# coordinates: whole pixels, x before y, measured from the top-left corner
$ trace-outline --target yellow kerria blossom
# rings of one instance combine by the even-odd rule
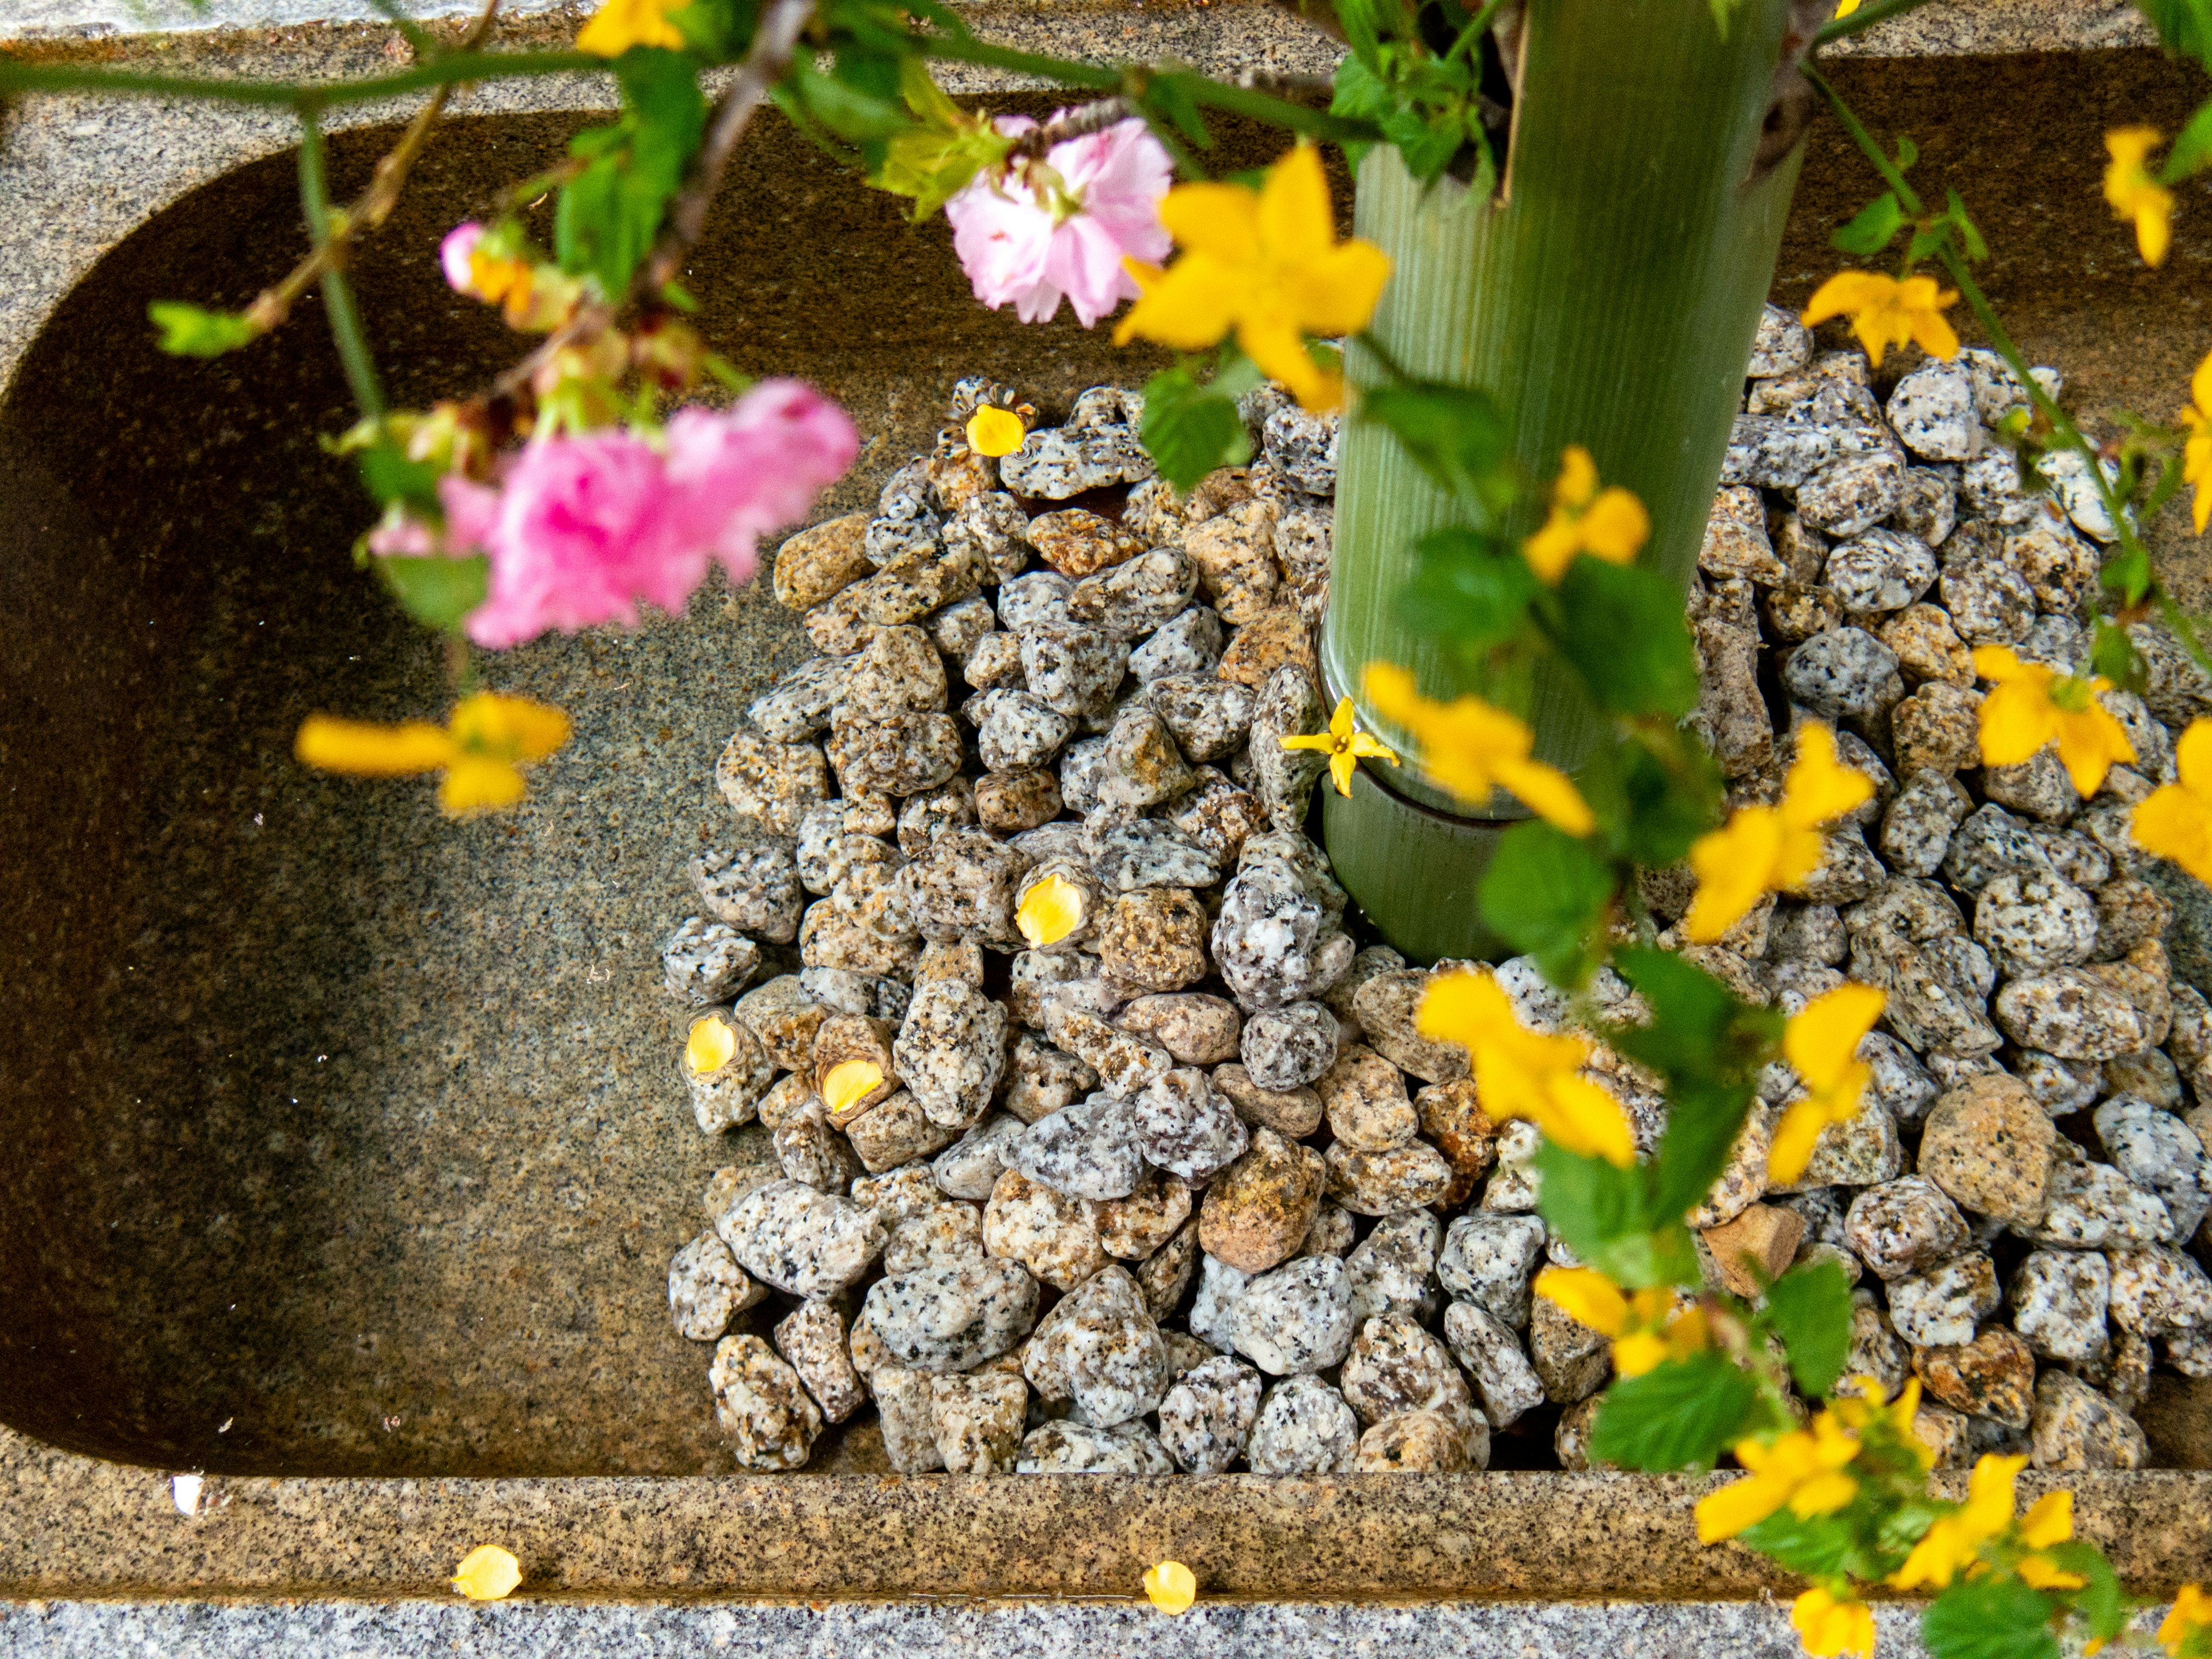
[[[1650,1287],[1627,1295],[1596,1269],[1548,1267],[1538,1274],[1533,1290],[1581,1323],[1612,1339],[1612,1354],[1616,1372],[1626,1378],[1643,1375],[1668,1359],[1684,1359],[1710,1345],[1710,1333],[1703,1308],[1692,1303],[1677,1311],[1675,1292],[1668,1286]]]
[[[1468,1051],[1481,1109],[1493,1119],[1520,1118],[1530,1121],[1552,1140],[1578,1155],[1601,1157],[1623,1169],[1633,1164],[1636,1149],[1626,1113],[1613,1095],[1579,1074],[1592,1052],[1589,1042],[1574,1036],[1546,1036],[1522,1026],[1506,993],[1489,970],[1455,970],[1432,978],[1416,1011],[1417,1030],[1426,1038],[1460,1045]]]
[[[2168,1655],[2179,1658],[2185,1644],[2199,1633],[2212,1627],[2212,1598],[2199,1586],[2193,1583],[2184,1586],[2175,1597],[2172,1607],[2155,1633],[2158,1641]]]
[[[1832,1659],[1846,1653],[1860,1655],[1862,1659],[1871,1659],[1875,1645],[1875,1630],[1872,1611],[1864,1602],[1853,1599],[1838,1601],[1827,1589],[1817,1586],[1801,1594],[1792,1603],[1791,1625],[1798,1632],[1807,1654],[1816,1659]]]
[[[527,793],[519,764],[543,759],[564,745],[571,732],[568,718],[561,710],[526,699],[478,691],[456,706],[445,729],[421,720],[392,726],[313,714],[303,721],[295,738],[295,756],[304,763],[322,769],[372,777],[443,772],[440,804],[449,815],[513,805]]]
[[[2208,355],[2198,365],[2191,379],[2192,404],[2178,416],[2191,432],[2184,446],[2184,481],[2192,488],[2192,513],[2195,532],[2201,536],[2212,519],[2212,355]]]
[[[1960,1510],[1936,1519],[1887,1583],[1903,1590],[1928,1585],[1939,1589],[1948,1586],[1960,1571],[1978,1559],[1981,1547],[2008,1529],[2014,1522],[2015,1479],[2029,1460],[2024,1455],[2005,1456],[1992,1453],[1981,1456],[1970,1476],[1969,1496]]]
[[[1534,736],[1524,721],[1470,695],[1445,704],[1421,696],[1411,672],[1393,665],[1375,662],[1366,667],[1363,688],[1379,717],[1405,727],[1419,748],[1420,760],[1437,784],[1465,802],[1483,803],[1501,787],[1553,824],[1575,836],[1586,836],[1597,827],[1595,817],[1566,775],[1530,757]]]
[[[2132,763],[2136,757],[2122,724],[2098,702],[2094,693],[2112,689],[2112,682],[2100,677],[2062,676],[2044,664],[2021,661],[2008,647],[1976,647],[1972,659],[1977,674],[1994,685],[1981,704],[1978,723],[1979,754],[1985,766],[2011,765],[2027,761],[2052,743],[2077,793],[2085,799],[2096,793],[2112,764]]]
[[[1651,527],[1649,514],[1637,495],[1617,485],[1600,489],[1598,471],[1588,449],[1572,444],[1563,452],[1561,472],[1553,484],[1551,511],[1545,525],[1522,544],[1524,557],[1540,580],[1555,586],[1575,558],[1582,552],[1615,564],[1629,564],[1649,538]]]
[[[2212,720],[2194,719],[2175,745],[2179,781],[2159,787],[2135,808],[2131,821],[2134,841],[2146,851],[2169,860],[2200,880],[2212,884]]]
[[[1825,1411],[1814,1419],[1810,1430],[1791,1430],[1767,1442],[1747,1438],[1732,1448],[1737,1459],[1751,1474],[1700,1498],[1695,1512],[1700,1542],[1708,1544],[1735,1536],[1787,1507],[1802,1519],[1832,1513],[1849,1504],[1857,1491],[1857,1481],[1841,1471],[1860,1453],[1860,1441],[1846,1433],[1833,1413]]]
[[[1800,319],[1808,327],[1837,316],[1850,316],[1853,331],[1867,349],[1871,364],[1879,369],[1887,349],[1916,341],[1930,355],[1948,361],[1957,355],[1960,342],[1942,311],[1957,301],[1957,292],[1940,289],[1934,278],[1919,275],[1899,281],[1877,272],[1846,271],[1832,276],[1814,295]]]
[[[1869,985],[1848,982],[1814,999],[1786,1025],[1784,1041],[1784,1057],[1806,1085],[1807,1095],[1788,1105],[1775,1131],[1769,1157],[1769,1179],[1778,1186],[1795,1182],[1803,1174],[1820,1132],[1829,1124],[1847,1121],[1857,1114],[1862,1093],[1871,1075],[1871,1067],[1856,1058],[1856,1049],[1886,1006],[1886,994]]]
[[[665,12],[679,9],[690,0],[672,6],[664,0],[607,0],[579,32],[575,43],[579,51],[610,59],[619,57],[635,46],[681,49],[685,44],[684,36],[666,20]]]
[[[1028,434],[1021,418],[1009,410],[988,404],[977,409],[966,422],[965,434],[971,451],[980,455],[996,459],[1012,454],[1021,447]]]
[[[1717,941],[1769,890],[1793,890],[1820,865],[1826,852],[1821,827],[1871,799],[1875,786],[1863,774],[1839,764],[1833,734],[1823,725],[1809,722],[1798,734],[1796,757],[1785,775],[1783,800],[1777,805],[1753,804],[1737,808],[1723,827],[1700,838],[1692,847],[1688,860],[1699,884],[1682,925],[1690,941],[1703,944]]]
[[[1261,190],[1229,183],[1184,184],[1170,190],[1160,206],[1162,222],[1185,252],[1166,271],[1133,260],[1125,262],[1143,295],[1115,327],[1117,345],[1141,337],[1188,352],[1214,345],[1234,330],[1242,349],[1266,373],[1285,384],[1310,412],[1331,410],[1343,402],[1343,378],[1315,364],[1304,337],[1357,333],[1367,325],[1391,270],[1390,259],[1374,244],[1361,239],[1337,241],[1327,181],[1316,149],[1301,143],[1270,167]]]
[[[516,1557],[498,1546],[484,1545],[471,1551],[461,1560],[451,1582],[454,1589],[471,1601],[494,1601],[505,1599],[520,1584],[522,1577]]]
[[[1285,750],[1314,750],[1328,756],[1328,768],[1339,794],[1350,798],[1352,777],[1360,758],[1376,758],[1395,766],[1398,763],[1397,754],[1372,736],[1356,730],[1354,707],[1351,697],[1340,697],[1326,732],[1318,734],[1286,737],[1279,741]]]
[[[2155,269],[2164,262],[2171,246],[2173,193],[2152,178],[2145,165],[2149,152],[2158,147],[2162,138],[2157,129],[2148,125],[2132,125],[2107,131],[2104,142],[2110,159],[2103,177],[2103,194],[2118,220],[2134,223],[2140,253],[2146,264]]]
[[[1914,1434],[1913,1428],[1921,1401],[1921,1383],[1917,1377],[1908,1378],[1894,1401],[1884,1404],[1886,1390],[1878,1379],[1861,1374],[1839,1385],[1827,1409],[1846,1430],[1861,1437],[1880,1424],[1916,1456],[1923,1470],[1933,1466],[1935,1454]]]

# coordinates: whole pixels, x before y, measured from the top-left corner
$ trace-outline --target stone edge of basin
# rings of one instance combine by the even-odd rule
[[[497,1542],[520,1559],[528,1594],[625,1599],[724,1595],[844,1598],[1129,1595],[1145,1568],[1168,1558],[1190,1563],[1210,1595],[1249,1598],[1753,1600],[1790,1583],[1733,1544],[1698,1547],[1692,1513],[1697,1498],[1723,1477],[1642,1477],[1601,1474],[1376,1475],[1326,1478],[822,1476],[485,1479],[206,1479],[197,1516],[180,1513],[169,1475],[69,1455],[11,1435],[0,1441],[0,1596],[385,1597],[442,1595],[454,1564],[474,1546]],[[2024,1476],[2022,1502],[2058,1484],[2075,1490],[2078,1533],[2106,1547],[2131,1589],[2158,1595],[2212,1573],[2212,1474],[2157,1471]]]

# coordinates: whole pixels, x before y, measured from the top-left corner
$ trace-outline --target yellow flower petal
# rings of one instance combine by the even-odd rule
[[[1785,1185],[1797,1181],[1808,1165],[1820,1135],[1831,1121],[1819,1099],[1809,1097],[1791,1103],[1778,1120],[1771,1139],[1768,1160],[1768,1179],[1771,1185]]]
[[[638,46],[681,49],[685,43],[683,35],[665,20],[662,0],[607,0],[576,35],[578,51],[611,59]]]
[[[1586,836],[1597,828],[1596,817],[1565,774],[1541,762],[1507,757],[1495,762],[1493,771],[1497,782],[1540,816],[1571,836]]]
[[[532,761],[544,758],[564,746],[571,733],[570,721],[562,710],[527,699],[479,691],[456,706],[449,725],[454,741],[461,749],[485,753],[505,760]]]
[[[2130,830],[2136,844],[2154,855],[2169,860],[2201,881],[2212,884],[2212,800],[2179,783],[2160,787],[2134,809]]]
[[[871,1060],[856,1058],[842,1061],[832,1066],[822,1080],[821,1091],[823,1104],[833,1119],[848,1111],[854,1105],[882,1085],[884,1074],[880,1066]]]
[[[1085,897],[1082,889],[1060,874],[1052,872],[1032,885],[1018,904],[1016,918],[1017,926],[1032,948],[1042,949],[1063,940],[1084,925]]]
[[[1617,1339],[1612,1343],[1612,1355],[1614,1370],[1620,1376],[1630,1378],[1644,1375],[1668,1359],[1670,1353],[1669,1344],[1663,1335],[1645,1330]]]
[[[504,1548],[486,1544],[471,1551],[460,1561],[452,1582],[453,1588],[471,1601],[494,1601],[504,1599],[520,1583],[522,1576],[516,1558]]]
[[[1604,1274],[1593,1268],[1547,1267],[1537,1274],[1533,1290],[1582,1324],[1608,1336],[1620,1335],[1628,1323],[1629,1302],[1618,1287]]]
[[[453,757],[453,744],[447,731],[425,722],[410,721],[394,726],[353,720],[317,714],[304,720],[295,737],[295,754],[302,763],[320,769],[362,775],[400,775],[440,769]]]
[[[1682,922],[1685,936],[1695,944],[1715,942],[1747,914],[1770,887],[1785,831],[1780,815],[1771,807],[1755,804],[1739,808],[1723,828],[1704,836],[1692,844],[1687,860],[1699,884]]]
[[[1849,981],[1814,999],[1785,1026],[1784,1055],[1809,1087],[1828,1089],[1852,1066],[1859,1044],[1871,1030],[1886,1006],[1886,994],[1875,987]]]
[[[1856,1654],[1862,1659],[1872,1659],[1876,1638],[1872,1610],[1863,1602],[1855,1600],[1837,1601],[1826,1589],[1817,1586],[1801,1594],[1792,1604],[1791,1620],[1810,1659],[1838,1659],[1844,1654]],[[1846,9],[1855,9],[1857,0],[1846,0]]]
[[[526,784],[518,769],[509,762],[482,755],[466,754],[456,757],[447,771],[440,792],[441,805],[448,815],[458,816],[510,806],[520,801],[526,793]]]
[[[1650,534],[1650,515],[1636,495],[1617,486],[1606,489],[1583,515],[1582,527],[1583,550],[1602,560],[1617,564],[1631,563]]]
[[[1167,1560],[1146,1570],[1142,1577],[1145,1592],[1153,1606],[1169,1615],[1178,1615],[1188,1610],[1195,1600],[1197,1586],[1194,1572],[1182,1563]]]
[[[996,459],[1012,454],[1020,448],[1027,434],[1021,419],[1010,410],[987,404],[975,410],[966,423],[965,434],[970,449],[977,454]]]
[[[694,1022],[686,1042],[685,1058],[691,1073],[702,1076],[712,1074],[728,1064],[737,1049],[736,1037],[726,1021],[717,1016],[710,1016]]]
[[[1762,1480],[1755,1474],[1711,1492],[1697,1503],[1694,1512],[1699,1543],[1709,1544],[1735,1536],[1776,1513],[1787,1501],[1789,1492],[1785,1484]]]
[[[1620,1102],[1602,1086],[1579,1076],[1560,1075],[1549,1081],[1545,1105],[1535,1119],[1547,1136],[1579,1156],[1601,1158],[1620,1168],[1629,1168],[1635,1163],[1635,1146],[1632,1127]]]
[[[1872,799],[1875,788],[1866,775],[1840,763],[1833,733],[1826,726],[1814,721],[1806,725],[1797,735],[1796,757],[1785,775],[1781,815],[1785,824],[1808,830],[1824,825]]]
[[[2037,1589],[2074,1589],[2084,1587],[2087,1581],[2081,1576],[2062,1570],[2045,1556],[2031,1555],[2023,1558],[2016,1564],[2015,1571],[2022,1582]]]

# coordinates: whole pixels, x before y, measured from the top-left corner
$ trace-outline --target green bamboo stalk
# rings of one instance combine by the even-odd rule
[[[194,99],[287,107],[319,109],[379,100],[445,85],[562,73],[608,72],[606,60],[574,52],[454,52],[407,70],[356,81],[290,82],[192,76],[58,64],[27,64],[0,52],[0,91],[85,92]]]
[[[1704,0],[1552,0],[1530,6],[1510,155],[1500,197],[1480,200],[1449,180],[1424,191],[1388,148],[1370,152],[1359,172],[1356,228],[1391,253],[1395,268],[1372,331],[1393,358],[1414,374],[1486,389],[1516,419],[1517,459],[1531,478],[1549,481],[1569,443],[1589,448],[1606,483],[1626,485],[1644,500],[1654,524],[1643,561],[1685,586],[1693,568],[1796,179],[1797,154],[1755,182],[1748,176],[1768,105],[1784,24],[1784,0],[1751,0],[1721,35]],[[1325,829],[1340,878],[1389,939],[1419,959],[1484,952],[1474,894],[1498,835],[1518,812],[1507,800],[1471,815],[1407,764],[1380,786],[1373,767],[1362,771],[1351,799],[1328,797]],[[1322,652],[1327,696],[1354,696],[1365,664],[1382,659],[1411,666],[1432,695],[1455,687],[1445,652],[1407,629],[1394,607],[1419,537],[1460,514],[1382,428],[1352,422],[1341,443],[1332,595]],[[1540,668],[1530,696],[1540,755],[1571,769],[1588,752],[1595,728],[1562,670]],[[1546,503],[1535,490],[1505,526],[1516,537],[1540,523]],[[1361,385],[1377,383],[1382,372],[1355,349],[1349,370]]]

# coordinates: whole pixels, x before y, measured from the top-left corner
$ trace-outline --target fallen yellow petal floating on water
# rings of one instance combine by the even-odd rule
[[[868,1060],[854,1059],[843,1061],[833,1066],[823,1079],[822,1091],[824,1103],[832,1117],[845,1111],[881,1085],[884,1078],[881,1066]]]
[[[1143,1573],[1143,1584],[1148,1598],[1155,1607],[1171,1616],[1186,1612],[1194,1602],[1197,1587],[1194,1575],[1186,1565],[1171,1560],[1160,1563]]]
[[[479,1546],[463,1559],[452,1582],[453,1588],[472,1601],[495,1601],[507,1598],[520,1583],[522,1576],[516,1558],[506,1549],[492,1545]]]
[[[728,1064],[737,1047],[733,1033],[721,1018],[709,1016],[695,1023],[690,1031],[685,1051],[687,1062],[692,1073],[702,1076],[711,1074]]]
[[[1027,434],[1021,419],[1009,410],[988,405],[977,409],[966,423],[965,431],[969,447],[976,454],[995,458],[1009,455],[1020,448]]]
[[[1032,885],[1018,907],[1017,926],[1033,949],[1042,949],[1057,943],[1075,931],[1084,921],[1084,896],[1080,888],[1062,876],[1051,873]]]

